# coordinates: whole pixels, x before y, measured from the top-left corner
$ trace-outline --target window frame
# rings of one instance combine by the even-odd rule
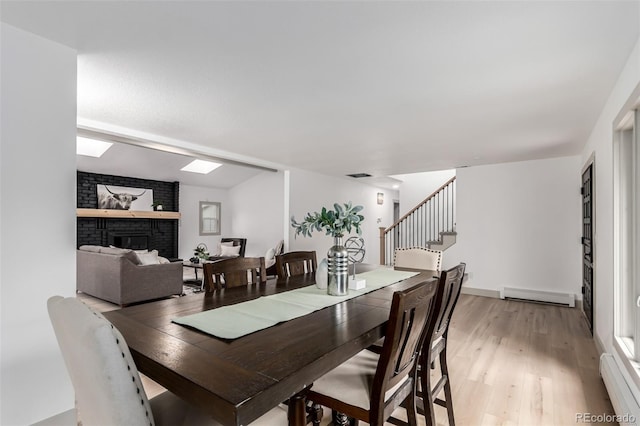
[[[199,236],[206,236],[221,235],[221,227],[222,223],[221,212],[221,202],[199,201]],[[213,208],[214,214],[213,216],[205,215],[205,212],[209,210]],[[217,226],[213,227],[206,224],[206,221],[218,221],[214,222]]]
[[[640,83],[623,107],[613,123],[613,271],[614,293],[614,318],[613,345],[617,357],[637,387],[640,388],[640,263],[638,259],[640,252]]]

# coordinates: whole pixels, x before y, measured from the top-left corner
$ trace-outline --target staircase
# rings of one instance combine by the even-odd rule
[[[395,248],[420,247],[425,247],[436,250],[445,250],[456,242],[455,215],[456,177],[454,176],[391,226],[387,228],[380,227],[380,264],[387,265],[392,265]]]

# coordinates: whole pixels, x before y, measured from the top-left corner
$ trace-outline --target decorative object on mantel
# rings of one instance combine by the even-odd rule
[[[194,258],[191,258],[192,263],[199,263],[200,259],[204,261],[208,259],[209,257],[208,249],[206,245],[207,244],[201,243],[194,249]]]
[[[154,211],[161,211],[163,210],[163,206],[161,202],[156,200],[156,201],[153,202],[151,206],[152,207]]]
[[[334,210],[327,210],[324,206],[320,212],[308,213],[302,222],[298,223],[293,216],[291,220],[291,225],[295,230],[295,237],[300,234],[310,237],[312,232],[325,230],[326,235],[334,237],[334,244],[327,253],[328,267],[328,282],[327,291],[329,295],[342,296],[348,294],[348,251],[342,244],[342,237],[354,230],[360,235],[361,231],[360,225],[365,217],[357,213],[363,210],[363,206],[353,206],[350,202],[343,205],[335,203]]]
[[[366,280],[362,279],[356,279],[356,264],[363,261],[365,255],[364,238],[354,236],[345,241],[345,248],[347,249],[349,261],[353,264],[353,275],[349,279],[349,289],[359,290],[366,287]]]
[[[114,186],[107,187],[107,185],[97,184],[98,209],[129,210],[150,211],[153,201],[153,190],[149,189]]]

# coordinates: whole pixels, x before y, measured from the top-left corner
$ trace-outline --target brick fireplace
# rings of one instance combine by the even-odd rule
[[[174,219],[97,218],[91,217],[77,217],[77,245],[98,245],[107,246],[112,245],[125,248],[140,249],[157,249],[160,256],[171,258],[178,258],[178,220]],[[164,211],[179,211],[179,182],[169,182],[101,174],[77,171],[77,208],[97,209],[97,184],[102,184],[138,188],[148,188],[153,190],[154,199],[162,202]]]

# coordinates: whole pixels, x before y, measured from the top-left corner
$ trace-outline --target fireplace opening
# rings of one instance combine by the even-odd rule
[[[149,248],[149,236],[145,234],[114,234],[110,236],[110,244],[116,247],[137,250],[143,250]]]

